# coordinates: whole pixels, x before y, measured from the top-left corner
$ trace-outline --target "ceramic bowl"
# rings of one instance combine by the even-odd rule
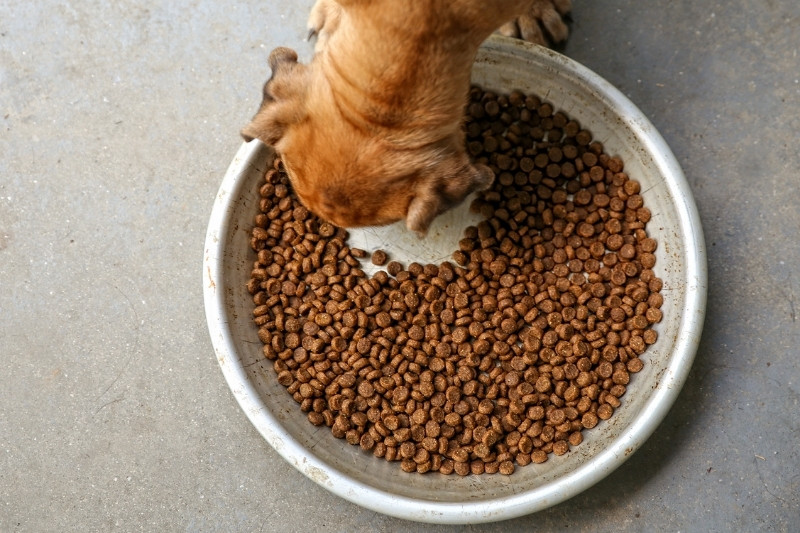
[[[495,475],[467,476],[404,473],[397,463],[389,463],[331,436],[329,428],[312,426],[291,397],[277,381],[270,362],[264,360],[252,317],[252,300],[245,288],[254,257],[249,247],[249,234],[258,206],[258,188],[265,169],[271,167],[274,152],[256,141],[242,145],[225,175],[210,217],[205,247],[203,282],[207,321],[216,356],[229,387],[249,419],[273,448],[298,470],[329,491],[371,510],[411,520],[435,523],[476,523],[507,519],[545,509],[586,490],[623,463],[652,434],[672,406],[688,374],[700,338],[706,302],[706,256],[700,222],[688,183],[668,146],[647,118],[613,86],[586,68],[554,51],[515,40],[492,36],[481,48],[474,65],[473,83],[503,93],[515,89],[535,93],[576,119],[604,144],[607,154],[621,156],[629,175],[641,183],[643,199],[653,214],[647,230],[658,242],[656,273],[664,281],[663,321],[657,325],[658,341],[643,354],[644,369],[635,375],[613,418],[584,433],[584,442],[563,456],[551,456],[546,463],[518,467],[512,476]],[[351,232],[351,243],[368,250],[383,248],[400,261],[434,262],[449,259],[466,225],[475,219],[463,206],[437,219],[425,241],[407,232],[402,224]]]

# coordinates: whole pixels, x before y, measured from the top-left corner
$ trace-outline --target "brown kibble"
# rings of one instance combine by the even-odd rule
[[[463,463],[469,461],[469,453],[463,448],[458,448],[452,452],[452,458],[455,462],[459,463]]]
[[[644,352],[646,345],[643,338],[637,335],[635,335],[630,338],[628,345],[636,354],[640,354]]]
[[[630,380],[630,376],[626,370],[618,370],[613,373],[612,378],[613,383],[620,385],[627,385]]]
[[[499,468],[499,472],[504,475],[510,475],[514,473],[515,469],[513,462],[507,460],[500,463]]]
[[[645,317],[649,323],[657,323],[661,321],[663,317],[663,314],[661,310],[656,308],[651,307],[646,310]]]
[[[377,250],[372,254],[371,261],[375,266],[381,266],[385,265],[388,259],[388,256],[386,252],[382,250]]]
[[[613,412],[613,408],[608,404],[604,404],[599,406],[597,410],[597,417],[602,420],[607,420],[612,417]]]
[[[633,180],[629,180],[625,182],[623,187],[626,194],[631,195],[638,194],[640,191],[640,185],[638,181]],[[619,170],[615,170],[614,172],[619,172]]]
[[[366,381],[362,381],[358,387],[358,394],[364,398],[370,398],[374,393],[374,388],[371,383]]]
[[[456,474],[460,476],[464,476],[468,475],[471,471],[470,467],[470,463],[466,462],[455,462],[453,466]]]
[[[642,339],[644,340],[645,344],[650,345],[655,344],[658,338],[658,335],[656,331],[651,329],[647,329],[642,335]]]
[[[580,393],[579,388],[571,384],[564,392],[563,397],[565,401],[570,402],[575,401],[579,397]]]
[[[480,402],[478,406],[478,411],[482,414],[486,415],[490,414],[494,409],[494,403],[489,399],[485,399]]]
[[[414,457],[416,450],[415,444],[409,441],[405,441],[400,444],[399,450],[399,454],[401,458],[408,459]]]
[[[540,376],[535,384],[535,388],[538,392],[543,393],[547,392],[551,390],[551,383],[549,378],[545,376]]]
[[[655,265],[655,258],[654,254],[650,253],[642,253],[639,258],[640,261],[643,267],[647,269],[652,269]]]
[[[397,276],[403,269],[403,265],[396,261],[390,261],[387,266],[386,269],[389,274],[393,276]]]
[[[559,425],[565,421],[566,417],[565,412],[561,409],[554,409],[548,413],[547,417],[549,422],[554,425]]]
[[[473,451],[472,453],[482,459],[484,459],[489,456],[491,452],[488,446],[482,443],[478,443],[473,447]]]
[[[548,458],[547,453],[542,450],[536,450],[531,453],[531,459],[533,463],[540,464],[546,462]]]
[[[566,454],[569,450],[569,444],[564,440],[558,440],[553,443],[553,453],[558,456]]]
[[[544,408],[540,405],[535,405],[530,407],[527,414],[528,418],[532,420],[542,420],[545,416],[545,412]]]
[[[640,372],[643,368],[643,362],[638,358],[633,358],[628,360],[627,364],[627,368],[630,373],[636,373]]]
[[[620,247],[619,252],[620,257],[627,260],[633,259],[636,255],[636,251],[635,247],[631,244],[625,244]]]
[[[598,421],[598,416],[592,413],[587,413],[582,416],[581,423],[583,427],[589,429],[593,428],[597,425]]]
[[[445,423],[450,426],[455,428],[461,424],[462,418],[460,414],[454,412],[448,413],[445,417]]]
[[[480,475],[484,473],[486,468],[487,463],[482,460],[476,460],[469,464],[470,468],[470,472],[474,475]]]
[[[469,303],[469,299],[467,295],[459,292],[455,295],[453,299],[453,303],[456,309],[461,309],[466,307]]]
[[[368,252],[349,245],[347,231],[319,219],[297,200],[282,164],[274,163],[259,186],[260,203],[250,241],[254,256],[246,289],[253,302],[253,319],[266,361],[312,425],[329,427],[332,435],[399,466],[404,472],[468,475],[512,474],[516,468],[547,461],[549,454],[562,455],[583,442],[583,432],[614,415],[644,364],[647,348],[658,341],[657,326],[663,319],[663,281],[654,274],[658,244],[646,230],[653,213],[644,204],[642,185],[626,172],[621,158],[604,153],[603,145],[562,112],[531,94],[497,95],[472,88],[465,127],[471,157],[498,172],[494,185],[478,194],[472,206],[485,220],[465,229],[451,260],[429,265],[391,261],[385,250],[375,250],[370,257],[373,265],[386,268],[369,278],[360,267]]]
[[[401,468],[404,472],[409,473],[415,472],[417,469],[417,465],[411,458],[406,458],[401,461]]]

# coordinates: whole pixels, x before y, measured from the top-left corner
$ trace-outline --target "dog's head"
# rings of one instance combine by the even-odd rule
[[[274,147],[281,157],[295,192],[307,208],[322,218],[342,227],[356,227],[382,225],[405,219],[407,228],[423,236],[436,216],[462,202],[471,192],[487,188],[495,177],[489,168],[471,164],[465,151],[463,134],[456,126],[454,134],[437,142],[410,147],[402,147],[345,118],[334,95],[317,69],[298,63],[296,52],[286,48],[278,48],[272,52],[269,60],[273,75],[265,85],[261,107],[249,125],[241,131],[246,141],[256,138]]]

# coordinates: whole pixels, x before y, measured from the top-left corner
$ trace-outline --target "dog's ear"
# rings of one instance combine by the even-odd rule
[[[246,142],[256,138],[269,145],[275,145],[285,133],[287,127],[301,120],[305,114],[306,67],[297,62],[298,56],[294,50],[282,46],[273,50],[269,57],[269,64],[272,71],[271,76],[264,86],[263,91],[263,98],[259,110],[248,125],[242,129],[241,134]]]
[[[470,193],[487,189],[492,183],[494,179],[494,174],[489,168],[483,165],[474,165],[468,164],[459,171],[453,174],[445,175],[426,181],[418,190],[409,205],[406,217],[406,228],[417,233],[420,238],[425,236],[432,221],[441,213],[461,203]]]
[[[296,63],[298,58],[297,53],[292,49],[285,47],[276,47],[269,55],[268,62],[273,72],[273,76],[278,68],[282,65]]]

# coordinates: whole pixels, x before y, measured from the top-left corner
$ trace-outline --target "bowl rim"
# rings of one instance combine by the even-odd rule
[[[642,142],[658,168],[664,170],[665,182],[675,201],[681,234],[693,237],[686,243],[686,302],[679,311],[680,323],[670,359],[657,387],[645,403],[641,413],[619,435],[610,446],[553,483],[508,497],[484,499],[467,503],[437,502],[398,496],[364,484],[340,472],[323,461],[283,430],[281,424],[266,407],[242,366],[227,320],[225,301],[224,244],[230,229],[230,214],[245,180],[238,179],[268,148],[257,141],[242,144],[226,172],[213,206],[206,235],[203,271],[204,304],[208,327],[216,357],[225,378],[239,405],[262,436],[285,459],[313,481],[344,499],[383,514],[420,522],[454,524],[477,523],[504,520],[539,511],[567,500],[597,483],[618,467],[646,441],[660,424],[673,404],[686,380],[697,350],[703,327],[707,289],[706,249],[699,215],[687,181],[670,148],[652,124],[636,106],[616,88],[588,68],[561,54],[539,46],[499,36],[493,36],[483,45],[489,49],[514,46],[543,57],[553,68],[565,70],[582,83],[597,89],[600,96],[615,109],[624,111],[619,117]]]

